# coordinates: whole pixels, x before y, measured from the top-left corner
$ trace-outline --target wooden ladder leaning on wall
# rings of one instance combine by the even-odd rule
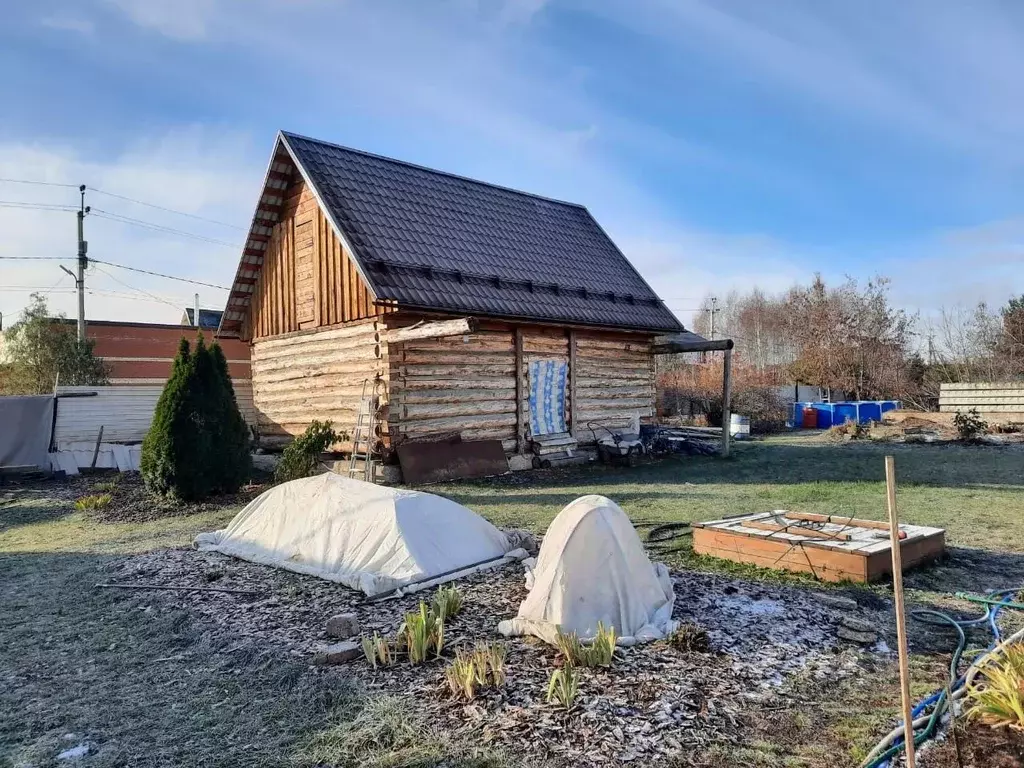
[[[367,378],[363,383],[355,424],[352,434],[352,449],[347,476],[369,482],[374,482],[375,453],[378,399],[375,382],[373,385]],[[359,467],[360,459],[364,464]]]

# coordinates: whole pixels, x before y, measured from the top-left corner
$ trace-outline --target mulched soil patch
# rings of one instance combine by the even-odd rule
[[[101,508],[90,510],[89,515],[98,522],[109,523],[136,523],[174,517],[182,517],[229,508],[240,508],[271,486],[269,480],[261,477],[245,486],[236,493],[212,496],[201,501],[187,502],[164,499],[151,495],[146,491],[140,474],[135,472],[84,475],[67,479],[64,495],[72,505],[76,499],[89,495],[110,493],[112,497],[110,503]],[[113,491],[95,487],[107,483],[117,483]]]
[[[957,747],[948,733],[941,742],[934,745],[922,754],[918,764],[923,768],[1024,768],[1024,734],[1018,731],[1003,729],[993,729],[975,722],[958,732],[959,760],[957,756]]]
[[[885,650],[867,651],[841,642],[835,633],[845,612],[822,602],[814,591],[697,572],[675,572],[676,618],[705,626],[712,640],[713,653],[680,653],[662,642],[620,650],[612,669],[584,669],[577,705],[568,713],[544,702],[548,677],[560,662],[554,649],[531,638],[508,639],[507,683],[501,688],[484,692],[470,703],[450,697],[443,683],[444,660],[413,667],[405,663],[375,671],[361,658],[346,665],[314,669],[328,679],[355,680],[369,691],[402,696],[453,738],[506,747],[534,763],[568,766],[628,764],[702,752],[712,745],[735,746],[747,739],[744,720],[765,702],[784,694],[797,677],[836,682],[859,673],[863,662],[882,657]],[[272,653],[288,659],[310,661],[318,649],[332,641],[325,633],[325,620],[337,613],[356,613],[363,634],[394,634],[406,613],[433,592],[374,603],[365,602],[362,594],[322,580],[252,564],[210,552],[174,549],[127,557],[110,574],[110,581],[224,587],[257,591],[257,597],[231,594],[155,592],[147,596],[145,609],[189,610],[200,628],[229,653]],[[500,640],[495,630],[499,620],[513,616],[526,593],[521,566],[513,565],[458,581],[464,596],[464,610],[446,626],[446,658],[458,647],[470,648],[477,642]],[[886,628],[885,613],[865,605],[852,611],[860,618]]]

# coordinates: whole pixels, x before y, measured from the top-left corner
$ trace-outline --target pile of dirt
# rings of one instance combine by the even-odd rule
[[[889,657],[884,641],[869,651],[840,641],[837,632],[844,616],[853,613],[883,629],[887,624],[884,611],[873,605],[847,604],[838,608],[813,591],[696,572],[673,572],[677,619],[704,625],[712,639],[712,653],[679,652],[662,642],[620,650],[612,669],[583,669],[579,701],[569,713],[545,702],[549,675],[561,662],[553,648],[532,638],[509,639],[505,686],[482,692],[472,703],[452,698],[443,682],[444,667],[457,648],[471,648],[478,642],[501,641],[495,630],[500,620],[513,617],[526,593],[521,566],[512,565],[458,581],[465,608],[446,628],[445,659],[419,666],[404,664],[375,670],[362,658],[341,666],[316,669],[329,679],[358,680],[366,690],[407,698],[455,739],[461,734],[530,754],[538,763],[567,766],[654,761],[673,755],[744,743],[746,716],[768,698],[786,691],[791,681],[808,677],[836,682],[859,673],[864,660]],[[406,614],[431,592],[371,603],[358,593],[323,580],[261,566],[212,553],[178,549],[126,557],[110,575],[111,581],[223,587],[253,591],[257,594],[145,592],[146,610],[189,611],[227,653],[270,652],[285,658],[310,660],[330,639],[326,633],[326,619],[339,612],[356,614],[362,635],[394,635]],[[125,602],[138,600],[137,593],[126,593]]]

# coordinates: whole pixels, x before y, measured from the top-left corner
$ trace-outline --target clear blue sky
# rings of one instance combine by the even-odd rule
[[[79,183],[243,227],[249,220],[276,130],[282,128],[587,205],[685,323],[702,295],[758,285],[774,291],[821,270],[829,279],[888,275],[899,304],[928,313],[944,305],[1002,301],[1024,290],[1021,251],[1024,240],[1024,3],[942,0],[776,0],[408,0],[276,0],[46,0],[7,7],[0,35],[0,177]],[[95,216],[87,225],[95,257],[225,284],[233,273],[238,251]],[[90,276],[89,315],[94,318],[175,321],[194,288],[112,268]],[[74,223],[71,213],[0,207],[0,255],[74,255]],[[15,312],[25,301],[29,286],[51,286],[63,275],[53,263],[0,262],[0,311]],[[232,243],[241,232],[90,193],[90,203],[103,210]],[[73,189],[0,183],[0,201],[74,202]],[[55,307],[73,312],[69,278],[50,295]],[[201,288],[203,305],[219,306],[225,293]]]

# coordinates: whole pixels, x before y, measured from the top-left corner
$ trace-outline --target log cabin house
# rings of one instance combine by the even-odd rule
[[[499,439],[507,454],[527,453],[540,426],[536,411],[548,406],[562,410],[562,427],[584,445],[595,438],[587,422],[619,424],[655,416],[654,336],[683,330],[681,325],[583,206],[553,200],[284,132],[277,139],[218,334],[236,335],[251,345],[253,397],[262,439],[272,441],[300,434],[313,419],[332,420],[336,428],[351,432],[364,386],[375,388],[383,403],[379,425],[385,445],[459,432],[463,440]],[[536,377],[541,362],[553,380],[554,399],[531,397],[531,369]]]

